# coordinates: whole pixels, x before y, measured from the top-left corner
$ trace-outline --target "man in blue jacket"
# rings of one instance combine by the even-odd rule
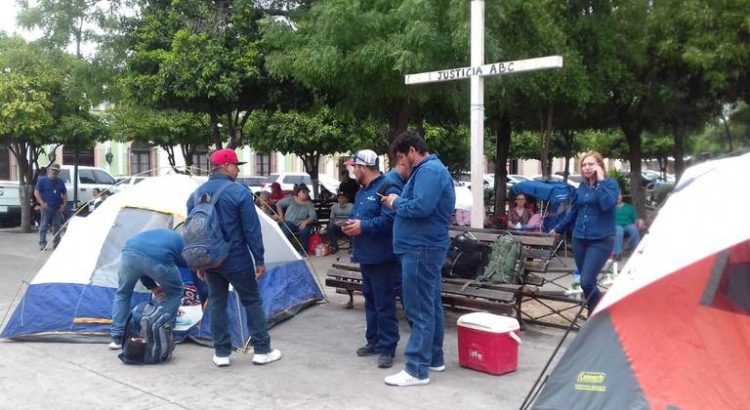
[[[391,194],[383,198],[383,204],[395,210],[396,215],[394,223],[394,252],[400,257],[403,283],[403,298],[406,314],[412,325],[412,332],[405,348],[406,365],[404,370],[385,379],[386,385],[399,386],[423,385],[429,383],[429,371],[445,371],[443,352],[444,316],[441,297],[442,289],[441,269],[444,264],[449,243],[448,224],[456,202],[453,180],[445,167],[436,155],[428,153],[425,141],[418,133],[406,132],[397,137],[391,147],[397,160],[411,169],[411,174],[400,196]]]
[[[396,314],[396,290],[400,275],[399,264],[393,252],[392,229],[394,216],[392,211],[383,206],[379,196],[400,193],[401,185],[399,180],[390,181],[379,171],[379,159],[376,153],[371,150],[359,150],[351,161],[344,162],[348,166],[352,166],[357,181],[361,187],[356,194],[354,206],[350,220],[342,227],[342,231],[353,239],[353,252],[352,259],[360,264],[363,282],[363,294],[365,298],[366,333],[366,345],[357,350],[357,356],[367,356],[379,354],[378,363],[379,368],[390,368],[393,364],[393,359],[399,338],[398,320]],[[379,191],[387,182],[389,185],[383,195]]]
[[[114,297],[114,301],[110,334],[112,338],[109,348],[115,350],[121,348],[127,319],[130,311],[130,305],[133,291],[139,279],[156,297],[162,299],[160,303],[166,311],[170,313],[174,324],[183,293],[183,284],[179,269],[188,267],[181,255],[184,245],[182,235],[170,229],[154,229],[141,232],[128,240],[124,245],[121,255],[118,273],[118,288]]]
[[[210,158],[213,169],[208,181],[197,189],[198,197],[215,194],[226,185],[230,185],[223,193],[215,207],[224,237],[230,242],[229,255],[220,266],[207,272],[197,271],[198,276],[207,281],[209,288],[209,311],[212,335],[215,352],[213,359],[215,365],[221,367],[230,366],[231,339],[227,306],[228,288],[231,283],[247,313],[247,322],[254,350],[253,363],[261,365],[281,359],[281,351],[272,348],[257,282],[265,274],[264,259],[264,249],[260,221],[257,215],[253,197],[249,190],[234,182],[239,172],[239,166],[246,162],[239,162],[235,152],[230,149],[222,149],[214,152]],[[188,213],[194,206],[192,194],[187,203]]]

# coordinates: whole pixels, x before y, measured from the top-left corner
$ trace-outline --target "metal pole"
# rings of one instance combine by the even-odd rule
[[[471,149],[471,187],[473,202],[471,213],[471,228],[483,228],[485,215],[484,200],[484,143],[483,139],[484,123],[484,78],[476,75],[471,77],[470,115]],[[471,67],[478,67],[484,64],[484,0],[471,0]]]

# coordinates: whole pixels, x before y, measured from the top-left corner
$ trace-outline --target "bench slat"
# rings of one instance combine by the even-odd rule
[[[482,298],[490,300],[495,300],[505,302],[511,302],[516,298],[513,294],[508,292],[496,290],[468,287],[462,290],[462,286],[451,284],[445,284],[444,282],[442,291],[446,293]]]
[[[362,279],[361,273],[356,271],[341,270],[335,269],[330,269],[327,274],[328,277],[335,278],[341,278],[350,280],[354,280],[361,281]]]

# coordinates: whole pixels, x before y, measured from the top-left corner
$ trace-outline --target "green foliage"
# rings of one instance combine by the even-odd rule
[[[652,194],[652,199],[656,207],[660,207],[674,188],[674,184],[663,184],[655,188]]]
[[[470,133],[468,127],[464,126],[443,126],[426,122],[423,124],[425,140],[430,151],[438,155],[451,174],[455,177],[462,173],[470,170]]]
[[[324,107],[313,113],[287,112],[273,112],[257,111],[252,114],[245,131],[251,138],[253,148],[260,152],[278,151],[284,153],[292,153],[302,157],[310,155],[323,155],[349,151],[356,138],[346,134],[341,120],[329,109]]]
[[[616,180],[620,188],[620,190],[624,196],[630,195],[630,180],[627,175],[620,172],[616,169],[610,169],[608,172],[608,176]]]
[[[257,22],[262,16],[253,6],[252,2],[243,0],[214,2],[198,0],[182,0],[169,2],[141,2],[141,19],[130,34],[132,39],[130,46],[132,50],[120,82],[129,101],[159,109],[169,109],[209,114],[214,133],[211,142],[220,147],[228,140],[228,145],[233,148],[245,144],[242,131],[253,109],[262,105],[268,84],[264,84],[261,49]],[[220,122],[228,135],[220,135]]]
[[[264,28],[265,38],[271,50],[266,65],[270,73],[280,78],[291,78],[316,91],[339,110],[362,117],[370,116],[389,123],[391,136],[407,127],[410,113],[418,113],[416,122],[440,112],[444,119],[455,115],[457,98],[454,89],[467,85],[445,84],[439,87],[404,87],[404,74],[466,65],[468,53],[466,42],[467,8],[465,2],[453,0],[435,0],[428,2],[417,0],[325,0],[312,3],[312,7],[295,21],[294,27],[282,22],[269,23]],[[411,107],[421,107],[429,99],[431,109],[412,110]]]

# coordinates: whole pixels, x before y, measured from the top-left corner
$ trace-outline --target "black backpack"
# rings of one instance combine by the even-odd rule
[[[126,364],[156,364],[170,359],[175,346],[173,334],[172,315],[166,311],[164,307],[150,301],[140,303],[132,309],[127,321],[123,338],[123,352],[117,356]]]
[[[483,272],[491,250],[489,246],[472,237],[470,233],[463,233],[452,238],[447,254],[446,261],[442,270],[442,276],[448,278],[477,279]]]

